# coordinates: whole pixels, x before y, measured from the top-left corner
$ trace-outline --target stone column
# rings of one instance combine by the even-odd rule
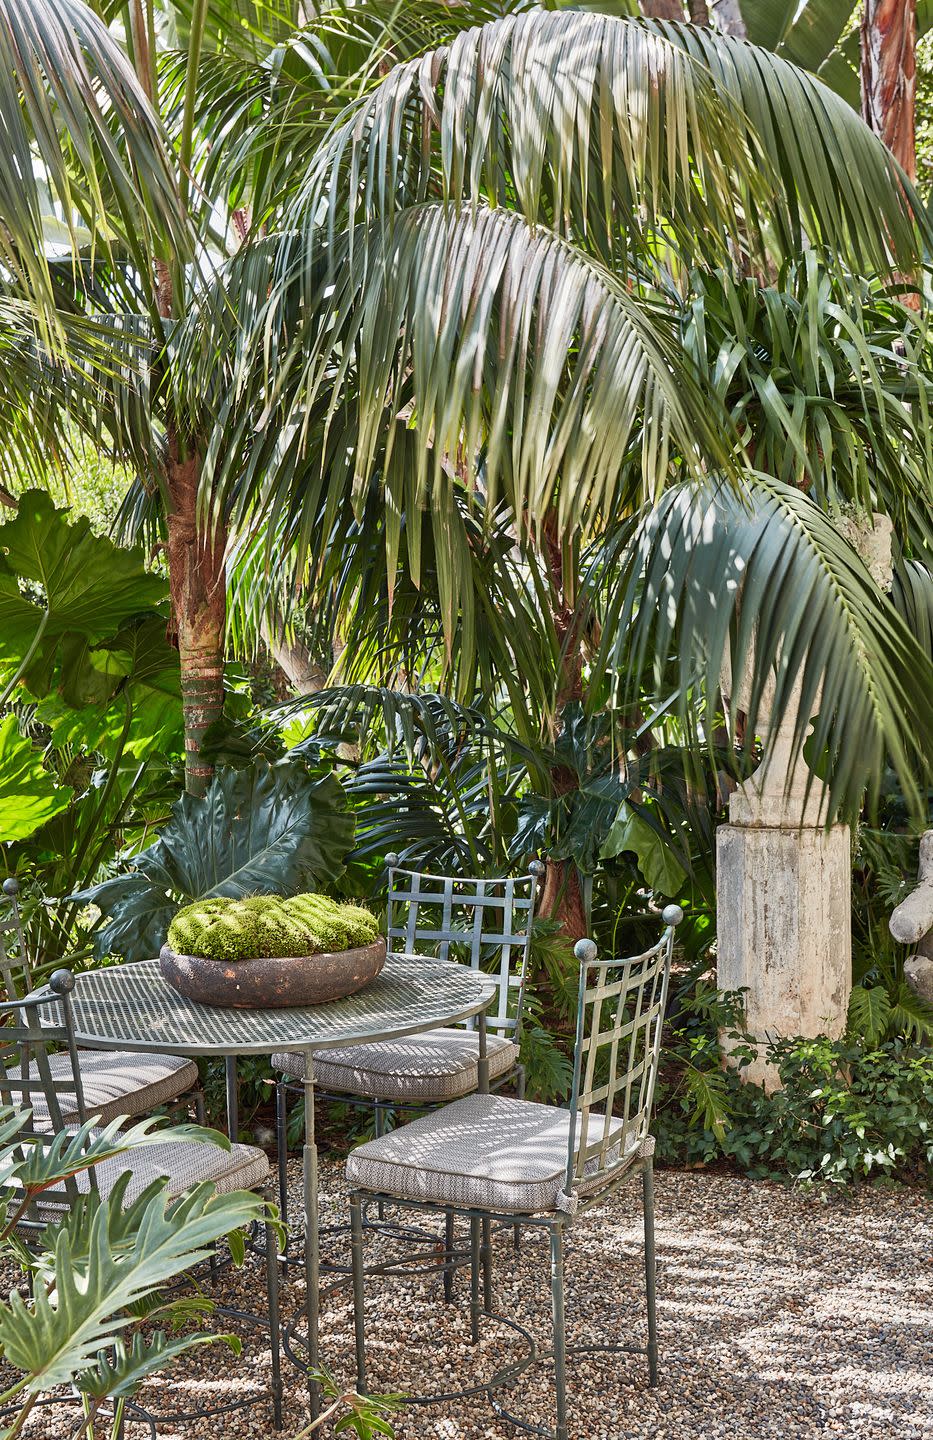
[[[759,724],[768,758],[730,798],[729,821],[717,834],[717,879],[718,987],[723,990],[744,990],[747,1031],[762,1043],[762,1053],[743,1073],[749,1081],[777,1089],[778,1072],[763,1059],[767,1040],[790,1035],[842,1037],[845,1027],[851,983],[851,836],[847,824],[826,828],[824,787],[811,779],[802,756],[791,762],[800,695],[799,685],[784,716],[771,727],[772,684],[763,695]],[[872,522],[847,521],[847,537],[860,552],[878,583],[891,585],[891,523],[880,515]],[[723,691],[730,692],[729,678],[724,676]],[[739,692],[748,693],[745,679]]]

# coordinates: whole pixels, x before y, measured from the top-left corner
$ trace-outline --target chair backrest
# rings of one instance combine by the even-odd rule
[[[566,1194],[597,1187],[607,1175],[623,1166],[648,1135],[658,1067],[675,929],[684,916],[681,908],[673,904],[663,910],[664,932],[657,944],[634,958],[598,960],[593,940],[579,940],[574,950],[580,965],[577,1018]]]
[[[2,890],[8,903],[2,907],[0,915],[0,974],[6,998],[10,1000],[20,999],[31,990],[32,986],[19,902],[19,884],[13,876],[3,881]]]
[[[41,990],[20,999],[0,1002],[0,1104],[19,1110],[30,1109],[34,1113],[18,1134],[25,1150],[34,1151],[36,1144],[50,1145],[55,1135],[85,1122],[87,1115],[70,1010],[70,997],[75,979],[68,970],[59,970]],[[65,1211],[74,1204],[80,1192],[72,1178],[42,1194],[44,1218],[40,1221],[35,1214],[25,1213],[19,1223],[25,1229],[43,1228],[55,1211]],[[65,1050],[71,1063],[53,1071],[48,1061],[51,1050]],[[16,1202],[16,1190],[9,1190],[4,1198]],[[92,1170],[89,1182],[95,1184]]]
[[[533,860],[527,874],[518,877],[484,878],[442,876],[400,868],[396,855],[387,856],[388,874],[387,942],[389,954],[421,955],[469,964],[494,976],[497,984],[496,1003],[486,1014],[489,1031],[502,1035],[517,1035],[520,1031],[524,986],[538,886],[545,865]]]

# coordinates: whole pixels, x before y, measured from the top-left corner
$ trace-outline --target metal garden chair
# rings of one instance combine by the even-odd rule
[[[0,1002],[0,1103],[16,1110],[32,1109],[32,1117],[19,1133],[31,1150],[37,1145],[51,1146],[57,1134],[78,1132],[89,1120],[94,1123],[100,1119],[86,1098],[70,1010],[74,976],[64,968],[54,973],[47,986],[19,999]],[[26,1244],[61,1219],[92,1189],[105,1198],[129,1172],[123,1203],[130,1204],[156,1179],[167,1178],[166,1197],[171,1201],[201,1182],[210,1182],[221,1195],[237,1190],[265,1190],[270,1172],[269,1158],[257,1147],[233,1143],[228,1152],[210,1144],[180,1139],[168,1139],[104,1160],[33,1199],[17,1222],[17,1229]],[[264,1251],[272,1368],[273,1426],[282,1427],[282,1389],[280,1359],[279,1278],[275,1229],[266,1222]],[[251,1398],[186,1414],[185,1419],[219,1416],[255,1403]],[[154,1435],[157,1417],[133,1405],[134,1415],[147,1421]],[[256,1323],[258,1318],[241,1311],[218,1308],[218,1312]],[[18,1194],[8,1186],[3,1200],[15,1206]]]
[[[658,1065],[675,927],[683,917],[679,906],[669,906],[662,912],[666,929],[658,944],[637,957],[598,961],[595,943],[582,939],[574,948],[580,967],[572,1091],[568,1108],[559,1108],[488,1093],[471,1094],[353,1150],[346,1163],[350,1195],[357,1377],[357,1388],[364,1394],[367,1387],[364,1322],[364,1264],[362,1208],[367,1201],[391,1201],[422,1210],[450,1210],[469,1219],[472,1257],[471,1328],[474,1343],[479,1340],[481,1247],[488,1247],[492,1220],[543,1226],[551,1238],[553,1349],[507,1366],[468,1392],[489,1391],[514,1380],[540,1358],[553,1358],[556,1382],[557,1440],[567,1440],[566,1355],[564,1304],[564,1234],[584,1212],[638,1172],[642,1175],[648,1334],[646,1347],[604,1345],[575,1348],[646,1353],[651,1385],[657,1382],[658,1354],[656,1322],[653,1175],[654,1141],[649,1128]],[[498,1412],[527,1429],[542,1433],[496,1404]],[[434,1403],[449,1396],[408,1398],[409,1403]],[[485,1294],[482,1309],[492,1314],[491,1294]]]
[[[524,1072],[519,1055],[525,975],[538,883],[545,867],[534,860],[524,876],[486,879],[443,876],[401,868],[396,855],[388,855],[387,946],[389,954],[417,955],[467,963],[473,968],[491,971],[497,982],[497,1000],[487,1016],[489,1073],[494,1090],[514,1081],[519,1096],[524,1093]],[[315,1064],[318,1097],[373,1109],[375,1134],[383,1133],[388,1111],[421,1111],[474,1092],[478,1084],[478,1034],[471,1021],[466,1027],[440,1029],[406,1039],[378,1042],[322,1052]],[[282,1073],[276,1087],[277,1136],[280,1172],[280,1208],[286,1216],[286,1107],[289,1082],[303,1080],[305,1059],[303,1054],[278,1053],[272,1056],[272,1067]]]
[[[195,1061],[174,1055],[78,1050],[73,1067],[80,1077],[87,1106],[104,1124],[118,1116],[132,1118],[145,1115],[160,1107],[193,1104],[199,1124],[204,1122],[204,1098]],[[3,893],[9,903],[9,912],[0,919],[0,973],[7,998],[13,1002],[34,989],[19,904],[19,884],[12,876],[3,882]],[[52,1078],[71,1077],[73,1064],[66,1053],[49,1055],[49,1067]],[[59,1092],[59,1106],[64,1119],[70,1123],[77,1119],[77,1095],[66,1088]],[[40,1094],[36,1095],[37,1116],[44,1102]]]

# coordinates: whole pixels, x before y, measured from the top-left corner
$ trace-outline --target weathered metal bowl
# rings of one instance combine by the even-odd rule
[[[386,961],[386,942],[380,938],[373,944],[340,952],[293,957],[259,958],[232,963],[178,954],[166,944],[160,952],[160,967],[164,978],[186,998],[202,1004],[223,1007],[276,1008],[317,1005],[354,993],[377,977]]]

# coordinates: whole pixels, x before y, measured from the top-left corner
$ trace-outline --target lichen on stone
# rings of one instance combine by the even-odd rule
[[[255,896],[237,900],[219,897],[202,900],[180,910],[170,924],[166,942],[177,953],[230,962],[249,959],[305,955],[343,950],[374,943],[379,932],[376,918],[360,906],[344,904],[316,894],[304,894],[286,899],[278,896]]]

